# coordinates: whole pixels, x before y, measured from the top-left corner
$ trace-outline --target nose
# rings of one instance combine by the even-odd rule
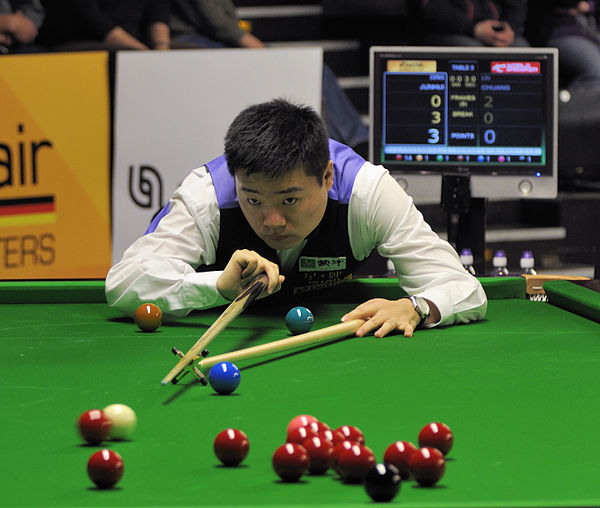
[[[285,228],[286,223],[286,219],[284,215],[276,208],[271,208],[266,211],[264,216],[263,223],[264,227],[270,229],[278,229]]]

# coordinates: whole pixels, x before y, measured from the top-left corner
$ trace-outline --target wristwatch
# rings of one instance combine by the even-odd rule
[[[410,296],[408,298],[412,304],[415,310],[419,315],[421,319],[420,320],[417,326],[419,326],[424,323],[425,320],[429,317],[430,313],[430,308],[427,302],[424,298],[417,296]]]

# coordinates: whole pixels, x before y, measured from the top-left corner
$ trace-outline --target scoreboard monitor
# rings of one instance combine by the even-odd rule
[[[440,202],[442,174],[469,174],[472,196],[496,199],[537,198],[554,198],[557,193],[557,137],[558,51],[552,48],[404,47],[372,47],[370,54],[370,158],[373,163],[384,165],[417,202]]]

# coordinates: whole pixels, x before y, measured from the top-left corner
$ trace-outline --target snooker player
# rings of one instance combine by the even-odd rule
[[[410,296],[396,300],[376,299],[365,301],[341,319],[367,319],[355,334],[359,337],[372,332],[379,338],[396,331],[412,337],[415,328],[478,320],[484,317],[488,301],[478,280],[465,271],[454,249],[433,232],[408,196],[384,167],[370,164],[345,145],[328,139],[323,121],[313,109],[280,99],[247,107],[233,121],[226,134],[224,155],[191,172],[153,221],[145,235],[133,243],[106,276],[107,303],[131,315],[144,301],[157,304],[167,318],[181,317],[195,309],[205,309],[229,303],[262,271],[270,280],[262,297],[275,293],[293,298],[340,284],[374,249],[394,264],[400,287]]]

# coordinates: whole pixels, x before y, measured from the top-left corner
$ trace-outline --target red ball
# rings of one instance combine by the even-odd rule
[[[314,422],[310,422],[305,426],[308,428],[318,434],[327,430],[331,430],[331,428],[326,423],[319,421],[312,421]]]
[[[444,474],[445,468],[445,460],[443,455],[437,448],[425,447],[419,449],[412,454],[408,464],[412,475],[417,482],[422,486],[431,486],[438,482]]]
[[[111,429],[111,422],[100,409],[93,409],[86,411],[79,416],[77,423],[77,427],[81,436],[91,445],[98,445],[107,438]]]
[[[237,429],[229,428],[220,432],[215,438],[213,447],[215,455],[226,466],[236,466],[242,462],[248,454],[249,450],[249,441],[245,433]]]
[[[327,440],[333,442],[334,446],[341,442],[345,440],[344,434],[336,430],[326,429],[317,434],[321,437]]]
[[[90,478],[99,488],[106,489],[112,488],[122,477],[124,472],[124,464],[121,456],[117,453],[107,449],[103,449],[92,454],[87,463],[87,473]]]
[[[303,427],[307,425],[312,422],[318,421],[316,417],[309,415],[303,414],[294,417],[288,424],[287,429],[287,433],[288,435],[298,427]]]
[[[162,322],[162,311],[157,305],[150,303],[145,303],[140,305],[135,312],[134,318],[137,325],[143,332],[152,332],[159,328]]]
[[[301,445],[294,443],[286,443],[278,448],[274,453],[272,460],[273,467],[275,471],[284,482],[294,482],[299,480],[308,470],[310,464],[310,460],[305,448]]]
[[[337,457],[338,466],[343,480],[348,483],[361,483],[364,479],[370,469],[374,467],[376,463],[375,457],[372,451],[368,447],[354,442],[350,448],[344,448]]]
[[[334,446],[332,442],[319,436],[314,436],[308,438],[302,445],[305,449],[310,459],[309,472],[316,475],[323,474],[329,469],[332,454]]]
[[[385,464],[392,464],[397,468],[400,475],[403,480],[409,479],[410,474],[409,461],[412,454],[418,448],[413,444],[406,441],[397,441],[389,445],[384,454],[384,458],[383,460]]]
[[[286,442],[289,442],[298,444],[302,444],[310,437],[314,437],[319,436],[317,432],[308,426],[296,427],[292,432],[288,433],[287,437]]]
[[[345,439],[355,442],[359,444],[365,444],[365,439],[364,435],[362,431],[356,427],[351,425],[344,425],[335,430],[340,432],[344,435]]]
[[[433,422],[423,427],[420,432],[418,437],[419,447],[431,447],[436,448],[446,456],[451,449],[453,444],[453,434],[450,428],[445,423]]]
[[[345,439],[335,444],[331,456],[330,467],[336,472],[341,475],[341,470],[340,470],[338,458],[342,452],[346,449],[350,449],[355,443],[351,441]]]

